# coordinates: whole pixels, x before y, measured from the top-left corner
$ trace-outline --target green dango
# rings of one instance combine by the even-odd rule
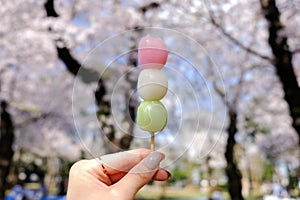
[[[142,101],[138,108],[137,115],[137,123],[140,128],[151,133],[153,133],[158,132],[164,129],[167,123],[167,111],[163,104],[159,101]]]

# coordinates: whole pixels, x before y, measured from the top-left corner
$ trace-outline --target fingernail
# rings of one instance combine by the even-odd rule
[[[168,175],[168,179],[172,177],[171,173],[168,171],[166,171]]]
[[[152,170],[156,169],[159,165],[162,160],[163,160],[164,156],[162,153],[158,152],[153,152],[151,153],[145,158],[144,163],[145,166]]]

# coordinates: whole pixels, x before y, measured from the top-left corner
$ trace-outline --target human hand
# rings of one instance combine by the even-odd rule
[[[69,183],[67,195],[67,200],[96,200],[100,199],[111,200],[132,200],[137,192],[152,179],[160,181],[166,180],[170,177],[170,173],[163,169],[159,168],[159,163],[165,158],[164,154],[157,152],[150,153],[150,150],[146,149],[138,149],[112,154],[104,155],[100,159],[84,160],[76,162],[71,168],[69,178]]]

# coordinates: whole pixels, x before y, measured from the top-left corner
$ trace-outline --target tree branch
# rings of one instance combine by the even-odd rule
[[[213,85],[214,89],[218,95],[219,95],[221,99],[228,108],[232,107],[231,106],[230,102],[229,102],[227,97],[226,96],[225,90],[224,92],[220,87],[219,87],[215,81],[214,80]]]
[[[60,38],[54,42],[56,42],[57,54],[59,58],[65,65],[69,72],[75,76],[81,77],[82,81],[86,83],[96,82],[98,83],[97,88],[95,92],[95,98],[97,103],[98,109],[97,115],[101,124],[102,130],[107,130],[106,136],[109,141],[114,144],[115,142],[115,131],[116,133],[115,127],[107,122],[107,120],[111,115],[111,105],[109,100],[105,100],[105,96],[107,93],[104,83],[98,72],[94,70],[83,67],[81,63],[73,57],[70,50],[66,46],[60,47],[57,43],[60,42],[64,44],[64,39]],[[55,11],[54,4],[54,0],[46,0],[45,7],[48,17],[58,17]],[[49,31],[52,30],[50,26]]]
[[[212,9],[211,10],[207,2],[205,1],[206,2],[205,4],[207,8],[209,15],[211,23],[218,29],[219,29],[224,36],[236,45],[240,47],[247,52],[262,59],[266,60],[270,62],[274,61],[273,60],[273,58],[262,54],[256,51],[248,46],[245,45],[240,41],[225,30],[220,23],[217,22],[214,16]]]
[[[33,123],[39,121],[39,120],[47,118],[51,116],[55,116],[51,113],[42,113],[36,116],[31,117],[17,124],[14,125],[16,126],[14,127],[19,128],[30,123]]]
[[[280,17],[281,13],[276,4],[276,0],[260,0],[261,8],[264,14],[265,19],[269,25],[268,29],[269,33],[268,41],[275,59],[273,64],[276,70],[278,76],[282,84],[284,93],[284,100],[288,103],[289,107],[290,115],[292,117],[293,121],[292,125],[295,129],[298,134],[300,145],[300,90],[292,61],[293,55],[291,51],[287,42],[288,39],[287,36],[280,34],[280,32],[284,27],[281,22]]]
[[[57,17],[59,16],[56,12],[54,8],[54,0],[47,0],[44,5],[46,12],[48,17]]]
[[[97,71],[85,68],[71,55],[70,50],[66,47],[60,47],[56,46],[58,57],[63,61],[70,73],[72,73],[74,76],[78,75],[82,78],[83,82],[88,83],[94,82],[98,81],[98,80],[100,76]]]
[[[300,49],[296,49],[292,51],[292,54],[295,54],[300,53]]]
[[[83,67],[81,63],[74,58],[71,54],[69,49],[66,47],[61,47],[56,44],[56,47],[58,56],[65,65],[69,71],[71,73],[76,76],[77,75],[82,78],[82,82],[89,83],[98,81],[98,80],[100,76],[98,72],[94,70],[88,69]],[[47,15],[47,17],[59,17],[59,16],[56,12],[54,6],[54,0],[47,0],[44,5]],[[57,42],[55,43],[60,42],[64,43],[64,39],[60,38],[55,41]],[[49,29],[51,32],[51,27]]]
[[[138,9],[142,12],[143,16],[147,11],[152,9],[156,9],[160,7],[160,4],[156,2],[150,2],[152,3],[143,6]]]
[[[211,21],[213,25],[219,29],[224,36],[225,36],[232,42],[236,45],[240,47],[246,51],[247,52],[261,58],[262,59],[272,62],[273,59],[271,57],[264,55],[263,55],[260,53],[245,45],[237,39],[230,34],[218,23],[216,21],[213,17],[214,16],[209,16],[211,17]]]

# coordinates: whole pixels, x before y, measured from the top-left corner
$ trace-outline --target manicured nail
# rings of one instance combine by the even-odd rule
[[[168,178],[169,180],[172,176],[170,172],[166,170],[166,171],[168,175]]]
[[[151,153],[146,157],[144,161],[143,161],[145,166],[152,170],[156,169],[159,165],[160,163],[164,158],[164,154],[163,154],[159,152],[153,152]]]

